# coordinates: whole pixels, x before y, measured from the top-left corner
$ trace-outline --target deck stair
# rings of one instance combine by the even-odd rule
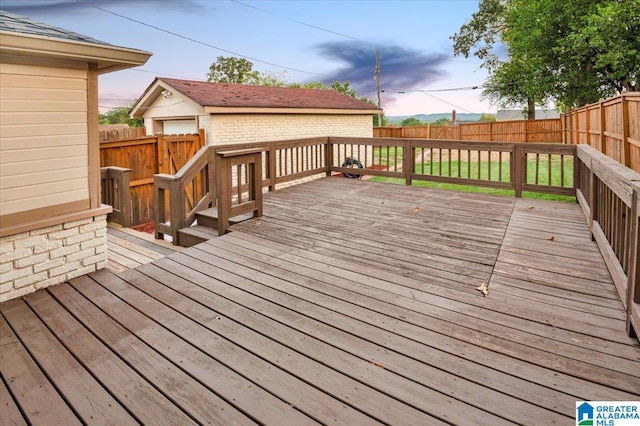
[[[196,220],[193,225],[179,230],[179,236],[180,246],[189,247],[204,242],[210,239],[218,237],[218,212],[216,207],[203,210],[196,213]],[[230,224],[235,224],[249,219],[253,217],[251,213],[248,213],[236,216],[229,219]]]

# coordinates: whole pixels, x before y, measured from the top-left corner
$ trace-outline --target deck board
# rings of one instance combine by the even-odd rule
[[[2,405],[19,420],[51,423],[57,415],[87,422],[87,412],[96,415],[89,423],[151,422],[155,424],[198,423],[225,424],[467,424],[472,417],[474,424],[566,424],[574,421],[576,400],[635,400],[640,398],[640,344],[626,335],[624,311],[599,252],[591,240],[580,208],[575,204],[451,192],[334,178],[328,178],[266,194],[263,217],[233,225],[229,234],[178,252],[165,247],[159,253],[145,240],[139,243],[123,230],[115,230],[113,242],[148,260],[131,269],[105,270],[0,305],[0,364]],[[488,298],[475,289],[482,281],[489,285]],[[69,394],[78,381],[78,395]],[[120,248],[113,253],[126,256]]]
[[[114,272],[121,272],[153,261],[182,250],[184,248],[177,246],[172,246],[170,242],[162,240],[154,240],[152,235],[150,234],[123,227],[115,223],[109,222],[107,230],[107,267]]]

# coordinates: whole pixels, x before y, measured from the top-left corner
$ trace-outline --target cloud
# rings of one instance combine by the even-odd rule
[[[380,73],[381,89],[386,90],[399,90],[425,86],[446,76],[443,67],[449,56],[443,53],[429,54],[416,50],[394,45],[386,45],[379,48],[380,60]],[[375,57],[376,47],[372,45],[367,45],[357,41],[350,42],[327,42],[314,47],[322,57],[341,62],[343,66],[322,80],[327,85],[335,81],[349,81],[357,91],[358,95],[373,98],[376,93],[376,83],[374,79]]]
[[[63,0],[46,0],[27,2],[23,0],[3,0],[1,9],[14,13],[27,16],[46,14],[50,15],[57,14],[67,14],[71,13],[78,14],[87,12],[92,10],[90,5],[94,5],[107,8],[121,5],[125,6],[154,7],[165,9],[185,11],[190,11],[197,14],[202,9],[201,5],[192,0],[169,1],[163,0],[93,0],[89,1]]]

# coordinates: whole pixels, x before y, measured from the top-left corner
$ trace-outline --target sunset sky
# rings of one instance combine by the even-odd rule
[[[144,67],[100,76],[99,93],[101,110],[111,107],[128,105],[141,94],[156,76],[204,80],[210,64],[219,56],[242,56],[252,61],[256,70],[273,72],[289,82],[324,81],[350,81],[359,96],[376,97],[374,74],[376,49],[380,52],[382,107],[389,116],[457,111],[462,112],[495,112],[497,107],[481,100],[481,90],[448,90],[481,86],[487,75],[476,58],[454,57],[451,38],[478,8],[478,0],[366,1],[345,1],[157,0],[6,0],[1,3],[3,9],[113,44],[149,51],[154,54]]]

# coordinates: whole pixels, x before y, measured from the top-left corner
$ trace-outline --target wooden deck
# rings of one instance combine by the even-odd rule
[[[640,396],[640,345],[626,335],[624,311],[600,255],[590,238],[578,205],[431,190],[330,177],[267,194],[264,217],[231,226],[232,233],[121,273],[102,271],[1,305],[0,397],[3,423],[18,424],[25,418],[33,424],[107,423],[112,424],[311,424],[569,424],[574,421],[576,400],[637,400]],[[475,288],[488,283],[488,297]]]
[[[125,270],[137,267],[143,264],[149,263],[176,252],[182,251],[184,247],[174,246],[168,241],[154,239],[153,234],[140,232],[130,228],[125,228],[115,223],[110,222],[107,229],[108,249],[108,269],[115,272],[121,272]]]

